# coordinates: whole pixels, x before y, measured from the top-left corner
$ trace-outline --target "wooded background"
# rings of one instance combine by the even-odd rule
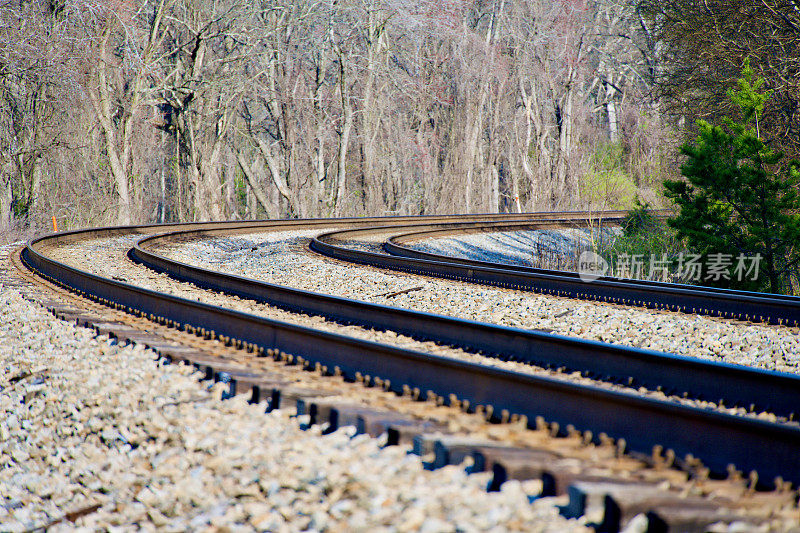
[[[800,10],[794,0],[724,1],[666,0],[79,0],[15,1],[0,3],[0,233],[7,238],[48,228],[53,214],[63,228],[94,225],[247,218],[310,217],[615,208],[631,206],[635,197],[658,204],[662,179],[678,174],[677,147],[697,117],[712,118],[726,112],[724,91],[739,74],[744,56],[776,92],[766,115],[777,146],[798,152],[798,53]]]

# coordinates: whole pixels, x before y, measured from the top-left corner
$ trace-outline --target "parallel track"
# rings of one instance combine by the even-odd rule
[[[429,238],[477,232],[519,231],[532,228],[529,223],[489,222],[466,228],[443,228],[393,227],[395,233],[382,244],[387,255],[350,248],[335,242],[355,240],[366,235],[386,232],[388,228],[377,228],[342,230],[324,234],[310,241],[311,249],[327,256],[355,263],[431,276],[454,279],[555,295],[688,313],[765,322],[770,324],[800,326],[800,297],[770,294],[642,280],[621,279],[607,276],[588,282],[581,280],[577,273],[541,269],[517,265],[466,259],[420,251],[403,245],[407,242]]]
[[[133,258],[185,281],[290,309],[402,333],[526,361],[564,365],[603,375],[629,376],[662,386],[669,379],[675,388],[697,396],[766,406],[778,414],[788,414],[800,403],[800,377],[685,358],[538,333],[471,322],[310,293],[208,271],[171,261],[145,249],[163,238],[182,238],[316,227],[366,227],[394,222],[386,219],[348,220],[197,224],[176,226],[101,229],[44,237],[30,242],[22,254],[26,264],[38,273],[97,300],[186,329],[201,329],[211,334],[291,353],[309,365],[320,364],[352,378],[358,373],[390,381],[389,389],[399,391],[405,386],[429,391],[449,399],[451,394],[474,405],[492,405],[496,414],[503,410],[527,416],[530,421],[541,415],[554,422],[625,439],[630,450],[648,452],[655,445],[673,449],[677,455],[695,454],[714,472],[724,472],[730,462],[745,470],[757,469],[763,481],[778,476],[800,483],[800,427],[763,421],[594,387],[496,369],[289,324],[171,296],[94,275],[47,258],[46,248],[80,239],[104,237],[131,232],[149,233],[174,232],[171,236],[146,238],[130,252]],[[411,220],[419,225],[484,223],[499,220],[497,216],[468,218],[438,217],[397,219],[396,223],[407,227]],[[558,215],[531,215],[525,224],[556,224],[540,220]],[[570,215],[572,222],[586,215]]]
[[[310,292],[218,272],[171,260],[152,251],[157,246],[175,240],[186,240],[223,235],[221,231],[188,231],[160,234],[140,240],[129,253],[132,259],[153,269],[204,288],[250,299],[292,311],[322,316],[338,322],[397,332],[424,341],[433,341],[484,354],[545,367],[560,367],[569,372],[578,371],[587,375],[638,387],[660,388],[669,393],[714,401],[724,399],[727,405],[738,405],[771,412],[792,418],[800,405],[800,377],[769,371],[581,339],[472,321]],[[528,227],[552,227],[558,223],[546,221]]]

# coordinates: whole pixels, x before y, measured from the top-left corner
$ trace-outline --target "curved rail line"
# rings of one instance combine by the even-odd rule
[[[499,231],[516,231],[524,229],[525,225],[517,224],[506,224],[486,223],[479,226],[475,229],[442,229],[426,231],[417,231],[390,237],[383,244],[384,250],[392,255],[437,261],[452,262],[472,266],[484,266],[531,273],[559,275],[580,280],[580,275],[576,272],[544,269],[502,262],[492,262],[466,259],[440,254],[424,252],[404,245],[410,242],[437,237],[479,232],[484,233],[495,233]],[[683,288],[696,291],[701,291],[707,294],[719,294],[725,297],[751,297],[756,296],[767,297],[772,300],[781,300],[794,303],[800,303],[800,297],[780,294],[769,294],[720,288],[708,286],[689,285],[642,279],[632,279],[626,281],[632,281],[643,286],[661,289]],[[610,276],[602,276],[596,279],[603,281],[622,281],[622,279]]]
[[[468,228],[444,228],[392,227],[340,230],[320,235],[311,241],[310,248],[318,253],[344,261],[401,271],[554,295],[689,313],[764,322],[779,325],[800,326],[800,297],[677,284],[645,280],[623,279],[605,276],[593,281],[584,281],[575,273],[460,258],[420,251],[407,247],[402,243],[426,238],[463,233],[513,231],[532,229],[529,223],[487,222]],[[364,236],[385,233],[391,229],[402,231],[383,242],[384,254],[354,249],[334,242],[354,240]]]
[[[388,221],[384,219],[343,220],[242,223],[219,223],[88,230],[48,236],[31,241],[22,252],[24,263],[41,275],[93,299],[181,328],[291,353],[309,365],[319,364],[353,378],[358,373],[381,378],[391,390],[400,392],[404,386],[428,390],[447,399],[452,394],[475,405],[492,405],[496,414],[503,410],[527,416],[530,421],[541,415],[560,424],[624,439],[631,450],[648,453],[655,444],[670,448],[678,455],[693,454],[702,459],[712,472],[724,472],[730,462],[745,470],[757,469],[763,480],[778,476],[796,482],[800,481],[800,427],[737,416],[700,408],[641,397],[594,386],[569,383],[560,380],[500,370],[272,320],[180,298],[91,274],[47,258],[46,248],[84,238],[94,238],[136,232],[143,234],[177,230],[184,238],[192,231],[196,236],[329,226],[365,226]],[[545,346],[553,358],[606,359],[610,353],[639,352],[641,366],[646,366],[643,356],[653,357],[654,352],[616,347],[539,333],[468,322],[457,326],[479,337],[469,343],[490,342],[492,336],[501,335],[506,343],[519,343],[518,354],[546,353]],[[226,290],[233,293],[248,284],[264,292],[266,284],[211,272],[206,279],[197,279],[198,269],[160,258],[138,246],[130,253],[139,260],[162,262],[158,269],[176,268],[175,277],[199,283],[232,283]],[[312,314],[337,313],[336,308],[348,305],[350,314],[357,309],[357,302],[307,293],[303,295],[287,287],[270,286],[269,300],[282,292],[285,305]],[[785,388],[785,394],[797,394],[799,380],[794,376],[713,363],[711,367],[719,374],[742,377],[737,390],[751,381],[764,380]],[[415,313],[367,303],[370,313],[380,311],[385,329],[414,329],[403,325]],[[433,337],[456,324],[455,319],[417,313],[416,325],[428,319],[436,323],[425,335]],[[421,225],[442,222],[442,217],[415,218]],[[683,363],[698,363],[667,355],[665,360]],[[456,223],[457,218],[444,218],[444,223]],[[751,390],[754,399],[761,391]],[[396,222],[408,225],[408,218]],[[504,348],[488,352],[504,353]]]
[[[723,399],[727,405],[738,405],[771,412],[792,418],[800,405],[800,376],[610,344],[547,333],[490,324],[343,298],[269,283],[198,267],[172,260],[151,250],[168,242],[226,235],[226,231],[188,230],[142,238],[129,252],[130,257],[152,269],[204,288],[254,300],[291,311],[323,316],[336,322],[392,331],[423,341],[434,341],[470,351],[550,368],[557,367],[637,387],[660,388],[668,393],[715,401]],[[529,227],[552,227],[564,223],[546,220],[539,223],[527,223]]]

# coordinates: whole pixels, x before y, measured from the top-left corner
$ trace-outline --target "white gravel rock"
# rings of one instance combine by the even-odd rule
[[[579,521],[562,519],[554,503],[545,499],[530,503],[525,491],[485,492],[486,475],[467,476],[459,466],[429,473],[404,447],[380,448],[378,439],[351,436],[352,429],[322,436],[318,427],[303,432],[286,412],[263,413],[263,406],[247,404],[242,397],[220,401],[220,387],[206,388],[186,366],[158,366],[151,351],[131,346],[120,347],[88,331],[54,319],[41,308],[24,300],[15,289],[0,286],[0,531],[22,531],[49,525],[53,531],[91,530],[362,531],[568,531],[585,529]],[[63,519],[67,513],[87,512],[73,523]]]
[[[660,311],[544,295],[399,273],[392,273],[329,261],[302,251],[309,236],[320,232],[305,231],[250,234],[233,238],[216,238],[165,247],[161,252],[179,261],[287,286],[382,304],[527,329],[549,329],[558,334],[779,371],[800,373],[800,338],[796,328],[743,323],[719,318]],[[408,289],[407,293],[387,296]]]
[[[547,254],[556,253],[572,256],[577,249],[586,247],[599,240],[608,240],[620,232],[615,228],[590,229],[576,228],[554,230],[526,230],[488,233],[484,232],[447,237],[426,239],[405,244],[411,248],[426,252],[467,259],[494,262],[500,262],[525,266],[539,266],[534,264],[539,252]]]

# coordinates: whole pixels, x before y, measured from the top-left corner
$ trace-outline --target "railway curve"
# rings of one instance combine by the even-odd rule
[[[258,228],[352,226],[386,223],[386,219],[359,220],[193,224],[169,227],[111,228],[50,236],[31,241],[21,254],[25,263],[39,274],[101,302],[178,327],[275,350],[290,352],[307,366],[322,365],[352,377],[367,374],[399,392],[404,386],[429,390],[445,398],[457,398],[472,405],[492,405],[496,413],[504,410],[533,419],[540,416],[598,434],[604,433],[623,439],[631,450],[647,452],[654,446],[662,446],[680,454],[696,454],[715,472],[723,472],[731,462],[744,469],[758,469],[762,480],[780,476],[796,482],[795,475],[800,469],[800,429],[793,423],[775,423],[648,399],[592,387],[571,385],[453,361],[427,354],[312,330],[185,300],[85,273],[47,258],[46,247],[86,237],[134,231],[147,234],[177,231],[183,236],[254,231]],[[550,344],[551,358],[582,351],[584,372],[598,372],[586,366],[591,357],[606,359],[620,349],[598,343],[570,344],[570,340],[547,334],[486,326],[478,323],[464,324],[450,319],[388,308],[360,307],[356,303],[289,291],[284,287],[272,287],[180,265],[145,251],[146,244],[163,237],[146,237],[130,252],[133,257],[180,278],[243,296],[333,317],[337,320],[363,322],[373,327],[406,330],[427,338],[514,358],[541,358],[542,347]],[[736,392],[759,380],[782,391],[773,400],[777,401],[798,392],[797,377],[718,364],[701,366],[713,377],[726,373],[743,380],[737,385],[727,382]],[[413,219],[418,225],[449,224],[450,231],[493,221],[491,216],[464,221],[452,218]],[[658,372],[658,365],[652,362],[659,354],[622,350],[626,356],[638,355],[647,372]],[[765,403],[765,389],[748,391],[739,401]],[[796,400],[769,409],[788,415]],[[526,339],[513,354],[508,347],[514,337]],[[557,224],[550,215],[538,216],[540,225]],[[493,336],[506,337],[506,348],[490,343]],[[662,355],[663,362],[697,363]],[[463,332],[457,338],[445,336],[448,328]],[[632,366],[629,359],[614,372],[619,376],[626,365]],[[470,342],[464,342],[463,331],[470,331]],[[684,390],[687,366],[674,375],[684,374]],[[533,219],[518,223],[532,226]],[[396,223],[408,226],[409,218]],[[425,330],[424,322],[434,323]],[[573,222],[583,216],[570,216]]]
[[[310,247],[316,252],[341,260],[377,267],[554,295],[696,314],[700,314],[780,325],[798,326],[800,322],[800,297],[770,294],[643,280],[622,279],[605,276],[586,282],[576,273],[549,270],[504,263],[496,263],[460,258],[416,250],[403,244],[407,242],[440,236],[479,232],[513,231],[532,228],[529,223],[488,222],[469,227],[432,228],[394,227],[398,232],[383,242],[384,254],[357,249],[340,244],[373,233],[385,232],[387,228],[351,229],[332,231],[311,240]]]

